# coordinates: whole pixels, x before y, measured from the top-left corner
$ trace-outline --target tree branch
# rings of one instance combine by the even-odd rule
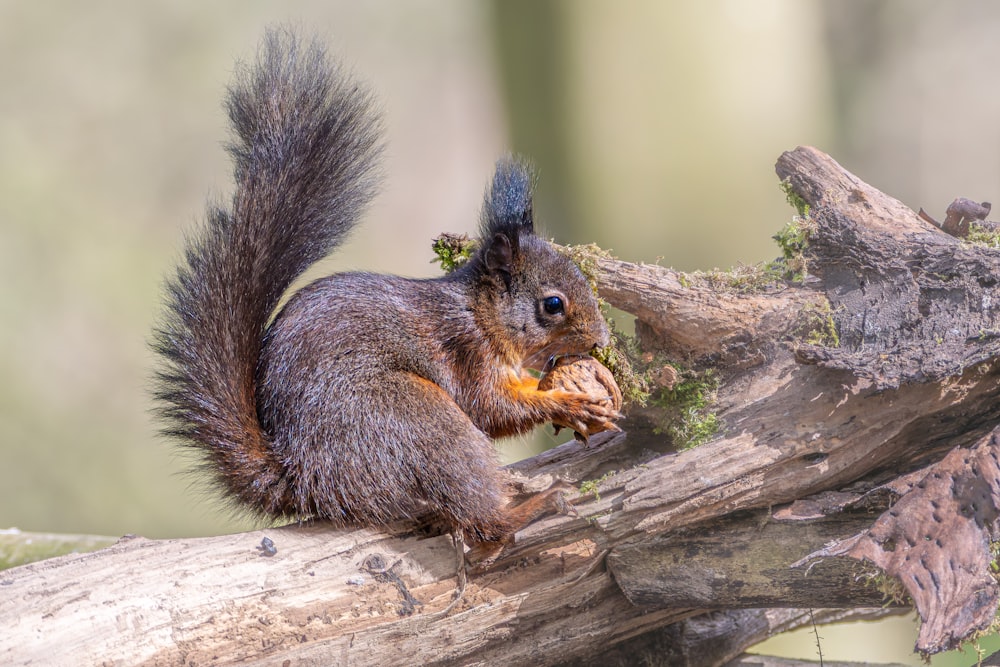
[[[684,665],[721,665],[776,628],[810,622],[800,607],[843,607],[818,617],[869,615],[883,595],[863,582],[877,563],[899,578],[925,620],[920,647],[934,652],[985,626],[996,606],[996,585],[988,571],[997,518],[996,440],[991,435],[1000,418],[998,369],[1000,252],[958,241],[852,175],[817,150],[801,148],[782,156],[776,169],[808,212],[794,259],[805,278],[790,282],[765,269],[755,283],[736,276],[695,276],[594,256],[603,297],[637,316],[636,332],[652,377],[669,362],[684,379],[713,377],[711,411],[721,430],[706,444],[679,452],[670,432],[683,415],[667,387],[656,388],[649,408],[631,407],[625,434],[596,436],[589,445],[573,442],[509,467],[520,494],[538,493],[558,484],[574,511],[549,515],[528,526],[499,554],[473,550],[467,586],[453,607],[459,565],[450,537],[340,530],[317,523],[203,539],[151,541],[133,537],[94,554],[65,556],[0,572],[0,659],[6,664],[123,662],[157,664],[414,664],[581,664],[597,656],[662,655]]]

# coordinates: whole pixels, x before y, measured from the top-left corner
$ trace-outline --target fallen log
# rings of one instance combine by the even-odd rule
[[[762,268],[694,275],[593,254],[584,259],[609,303],[636,316],[636,362],[651,394],[646,406],[629,406],[623,432],[570,443],[509,467],[514,484],[524,496],[559,486],[568,506],[525,527],[501,553],[471,552],[465,589],[449,536],[337,530],[316,522],[211,538],[154,541],[129,537],[102,551],[55,558],[0,572],[0,659],[6,664],[471,664],[556,665],[646,657],[650,664],[723,665],[774,630],[831,618],[871,617],[883,603],[915,606],[923,622],[917,650],[936,653],[989,626],[999,595],[992,569],[1000,490],[996,428],[1000,420],[1000,250],[954,237],[849,173],[816,149],[800,148],[781,156],[776,168],[800,214],[783,238],[783,260]]]

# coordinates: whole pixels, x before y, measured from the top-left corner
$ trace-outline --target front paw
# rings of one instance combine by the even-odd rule
[[[557,360],[555,367],[541,379],[538,386],[541,391],[560,390],[569,394],[563,406],[565,410],[560,414],[553,416],[552,422],[556,428],[565,427],[574,429],[577,439],[586,442],[590,436],[603,431],[616,431],[621,430],[613,422],[621,417],[622,394],[609,370],[591,356],[563,357]]]

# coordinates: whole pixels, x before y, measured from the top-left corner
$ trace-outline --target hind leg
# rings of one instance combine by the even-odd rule
[[[347,372],[332,370],[328,377],[355,377],[350,385],[326,385],[326,391],[279,396],[267,403],[277,407],[266,416],[275,433],[275,451],[285,465],[293,485],[296,512],[322,517],[347,525],[381,526],[402,521],[425,521],[430,517],[453,530],[460,530],[473,541],[502,539],[509,531],[504,509],[507,474],[500,469],[492,441],[479,429],[440,386],[414,374],[391,370],[366,374],[354,369]],[[309,387],[323,386],[318,381],[299,383]]]
[[[402,381],[411,386],[405,395],[419,398],[410,404],[406,401],[396,407],[406,411],[408,420],[415,426],[411,443],[414,469],[417,473],[413,479],[416,493],[426,504],[428,510],[454,530],[461,530],[471,541],[500,540],[513,532],[505,507],[507,474],[501,469],[492,440],[475,426],[471,420],[439,386],[418,376],[409,375]]]
[[[298,448],[297,454],[325,461],[325,465],[303,465],[304,469],[321,472],[322,479],[315,479],[310,485],[322,515],[343,515],[347,523],[375,525],[432,518],[452,531],[462,531],[471,541],[499,540],[510,532],[505,510],[507,474],[501,470],[492,441],[479,429],[440,386],[414,374],[388,370],[363,383],[354,383],[352,398],[346,405],[341,394],[323,401],[323,413],[310,421],[324,424],[315,446]]]

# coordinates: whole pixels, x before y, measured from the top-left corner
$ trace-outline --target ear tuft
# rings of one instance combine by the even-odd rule
[[[482,215],[480,238],[481,248],[477,265],[494,277],[499,277],[510,291],[513,272],[521,246],[522,234],[534,234],[532,206],[533,174],[528,164],[509,155],[497,163],[493,181],[486,193]]]
[[[498,233],[511,237],[523,232],[533,233],[533,195],[534,177],[530,166],[525,162],[509,155],[497,162],[493,180],[485,198],[482,219],[482,239],[487,239]]]

